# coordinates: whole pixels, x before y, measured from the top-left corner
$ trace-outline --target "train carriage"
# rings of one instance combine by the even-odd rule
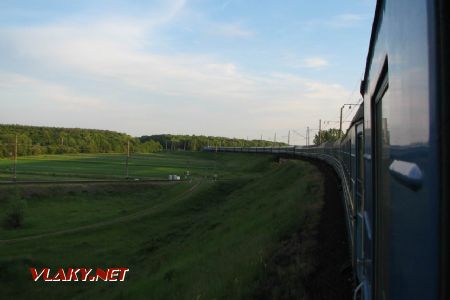
[[[449,214],[448,195],[448,99],[449,57],[448,48],[450,4],[444,0],[378,0],[364,75],[360,90],[364,103],[357,112],[344,138],[336,142],[328,142],[316,147],[296,147],[254,148],[242,148],[241,152],[257,152],[281,154],[320,159],[333,166],[341,181],[356,282],[354,297],[361,299],[448,299],[448,251],[448,218]]]

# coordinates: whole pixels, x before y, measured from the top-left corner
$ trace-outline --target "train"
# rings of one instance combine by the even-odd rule
[[[335,170],[341,182],[355,279],[354,299],[449,299],[449,227],[448,160],[449,80],[449,0],[377,0],[364,76],[360,86],[360,92],[363,100],[344,136],[335,142],[328,142],[315,146],[257,147],[206,147],[204,151],[210,151],[282,154],[294,157],[319,159],[331,165]]]

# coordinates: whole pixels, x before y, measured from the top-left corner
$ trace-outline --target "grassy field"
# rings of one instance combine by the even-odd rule
[[[271,156],[201,153],[175,153],[169,154],[143,156],[142,163],[157,169],[143,168],[141,172],[147,176],[160,176],[168,170],[184,170],[188,161],[194,177],[192,181],[159,184],[139,183],[107,185],[99,184],[46,185],[17,187],[0,186],[0,211],[7,212],[14,200],[25,203],[24,225],[18,229],[0,228],[0,299],[24,299],[65,298],[86,299],[97,298],[112,299],[254,299],[262,279],[268,271],[266,262],[285,240],[302,232],[301,255],[290,268],[306,277],[314,268],[311,252],[314,246],[314,227],[318,221],[323,195],[323,180],[317,169],[308,163],[297,161],[288,161],[281,164],[274,162]],[[47,283],[32,281],[28,267],[68,268],[79,267],[105,268],[114,266],[129,267],[131,272],[124,283],[95,282]],[[79,174],[94,174],[84,161],[92,158],[76,156],[76,163],[67,158],[67,165],[82,166]],[[229,180],[214,181],[203,177],[212,171]],[[34,165],[51,165],[43,159],[30,158],[29,170]],[[297,296],[303,296],[302,282],[295,282]],[[106,170],[115,164],[106,161],[98,164]],[[63,161],[65,156],[54,160]]]
[[[17,163],[17,180],[48,180],[93,179],[125,179],[126,156],[121,154],[80,154],[66,155],[48,155],[19,157]],[[176,174],[183,177],[187,170],[193,177],[206,176],[211,176],[215,173],[222,177],[234,176],[235,172],[245,172],[245,166],[233,165],[232,161],[224,161],[219,154],[205,155],[199,152],[187,152],[179,151],[148,154],[138,154],[132,155],[129,161],[129,176],[133,178],[148,179],[167,179],[169,174]],[[9,159],[0,159],[0,181],[10,181],[13,175],[13,161]],[[239,160],[240,162],[246,164],[245,160]]]

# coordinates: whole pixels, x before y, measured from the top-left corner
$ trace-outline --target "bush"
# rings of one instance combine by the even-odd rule
[[[26,206],[27,204],[25,200],[20,198],[21,197],[13,197],[16,199],[12,199],[8,209],[7,210],[4,218],[3,223],[4,228],[9,229],[16,229],[22,227],[24,223],[25,212]]]

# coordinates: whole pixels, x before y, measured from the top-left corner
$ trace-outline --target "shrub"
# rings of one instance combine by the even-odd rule
[[[3,224],[4,228],[9,229],[16,229],[22,227],[24,222],[25,213],[26,205],[27,205],[26,201],[16,194],[10,201],[10,204],[7,210],[3,220]]]

